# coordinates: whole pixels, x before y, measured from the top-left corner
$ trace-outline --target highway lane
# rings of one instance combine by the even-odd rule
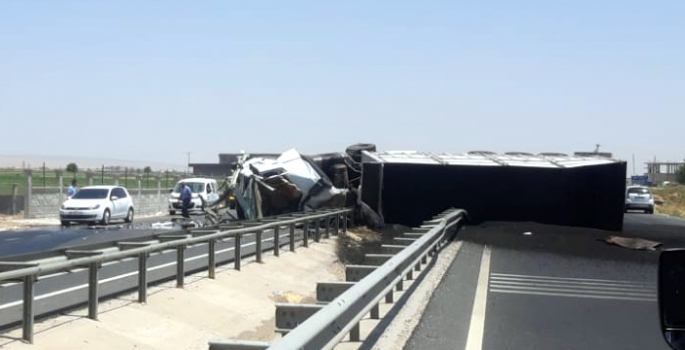
[[[87,300],[88,286],[88,269],[83,268],[41,277],[35,286],[35,309],[36,315],[45,315],[71,307],[84,304]],[[101,298],[137,288],[138,268],[138,258],[130,258],[125,260],[103,264],[100,270],[100,280],[99,285]],[[19,323],[21,319],[22,305],[22,283],[11,283],[0,284],[0,329],[10,327]],[[154,253],[148,259],[148,279],[149,283],[175,278],[177,250],[169,250],[164,252]],[[202,244],[186,248],[184,257],[186,273],[207,269],[207,244]],[[218,264],[234,261],[234,239],[228,239],[216,244],[216,260]],[[241,251],[243,258],[255,254],[255,234],[244,235]],[[263,250],[273,250],[273,231],[266,231],[263,235]],[[289,244],[289,233],[281,229],[279,236],[279,244],[286,249]],[[302,230],[296,230],[296,240],[302,242]]]
[[[626,214],[624,232],[614,232],[528,223],[489,223],[463,228],[458,239],[463,241],[462,249],[436,290],[419,324],[404,349],[466,349],[471,350],[528,349],[669,349],[660,334],[656,298],[658,252],[635,251],[607,244],[600,240],[612,235],[643,238],[662,242],[664,248],[685,247],[685,221],[659,215],[631,214]]]
[[[160,230],[153,228],[153,224],[169,222],[174,218],[181,218],[177,215],[173,216],[158,216],[135,218],[131,224],[115,222],[107,226],[81,224],[64,227],[58,225],[22,230],[14,230],[0,231],[0,259],[6,259],[12,256],[31,254],[60,249],[69,249],[83,245],[98,244],[148,236]],[[192,215],[191,218],[202,219],[203,215]]]

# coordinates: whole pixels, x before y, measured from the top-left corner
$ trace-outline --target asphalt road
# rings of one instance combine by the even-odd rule
[[[170,222],[174,217],[179,219],[180,215],[172,216],[167,215],[141,218],[135,218],[132,223],[114,222],[108,226],[90,225],[81,224],[64,227],[58,225],[24,230],[16,230],[0,231],[0,259],[6,259],[20,255],[37,254],[42,252],[73,248],[80,246],[132,239],[151,235],[159,230],[153,228],[153,224],[158,223]],[[193,218],[202,219],[203,215],[192,215]]]
[[[663,243],[663,248],[685,247],[685,221],[658,215],[626,214],[623,233],[528,223],[488,223],[464,228],[459,237],[463,242],[461,250],[431,299],[422,319],[404,349],[462,349],[475,350],[518,349],[669,349],[660,333],[656,297],[658,251],[636,251],[608,244],[600,240],[612,235],[650,239]]]
[[[34,305],[36,315],[43,316],[84,304],[88,299],[88,271],[85,267],[64,272],[43,276],[36,282]],[[129,258],[103,264],[99,271],[99,292],[101,298],[136,289],[138,285],[138,258]],[[0,285],[0,330],[21,323],[23,283],[5,282]],[[175,249],[151,254],[147,261],[148,283],[166,280],[176,276],[176,265],[177,253]],[[207,243],[187,247],[184,253],[184,270],[186,274],[195,271],[206,270],[208,264],[207,257]],[[216,263],[220,264],[235,261],[235,240],[231,238],[216,243]],[[254,255],[256,250],[255,234],[243,235],[241,243],[241,257]],[[264,231],[262,251],[272,250],[274,246],[273,231]],[[278,245],[287,249],[289,244],[289,230],[280,230]],[[303,241],[302,229],[295,231],[295,241]]]

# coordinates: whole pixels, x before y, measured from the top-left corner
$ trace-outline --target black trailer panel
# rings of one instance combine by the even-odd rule
[[[451,207],[466,209],[472,221],[533,221],[551,224],[588,227],[617,231],[622,229],[624,207],[626,163],[621,161],[604,164],[573,167],[543,168],[536,167],[427,164],[384,162],[380,172],[378,163],[363,163],[364,175],[362,189],[362,199],[375,209],[379,209],[386,222],[414,226],[421,224],[423,220]]]

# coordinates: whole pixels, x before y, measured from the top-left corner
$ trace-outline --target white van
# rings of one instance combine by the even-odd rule
[[[220,195],[218,192],[218,185],[216,179],[204,178],[187,178],[179,181],[172,190],[169,196],[168,209],[171,216],[182,209],[182,203],[180,200],[180,194],[182,187],[182,183],[188,184],[192,192],[192,197],[189,210],[192,211],[202,210],[202,201],[201,197],[207,202],[212,202],[218,200]]]

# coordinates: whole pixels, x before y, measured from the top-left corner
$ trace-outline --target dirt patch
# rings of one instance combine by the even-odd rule
[[[0,214],[0,231],[5,230],[23,229],[39,227],[58,225],[60,220],[54,219],[25,219],[22,214],[14,215]]]
[[[685,218],[685,186],[667,186],[669,187],[655,188],[653,190],[657,212],[678,217]]]
[[[381,244],[391,244],[393,239],[399,236],[404,232],[408,232],[412,229],[399,225],[389,225],[380,230],[373,230],[366,227],[358,227],[350,229],[346,234],[341,234],[338,241],[337,252],[338,257],[343,264],[363,264],[364,260],[365,254],[374,254],[381,253]]]
[[[272,293],[269,297],[272,300],[277,303],[305,304],[315,304],[317,300],[313,297],[308,295],[304,295],[296,292],[290,291],[281,292],[283,291],[277,291]]]
[[[275,318],[271,318],[262,322],[258,327],[253,330],[243,332],[238,335],[236,339],[249,339],[253,341],[264,341],[268,342],[273,340],[275,331]]]

